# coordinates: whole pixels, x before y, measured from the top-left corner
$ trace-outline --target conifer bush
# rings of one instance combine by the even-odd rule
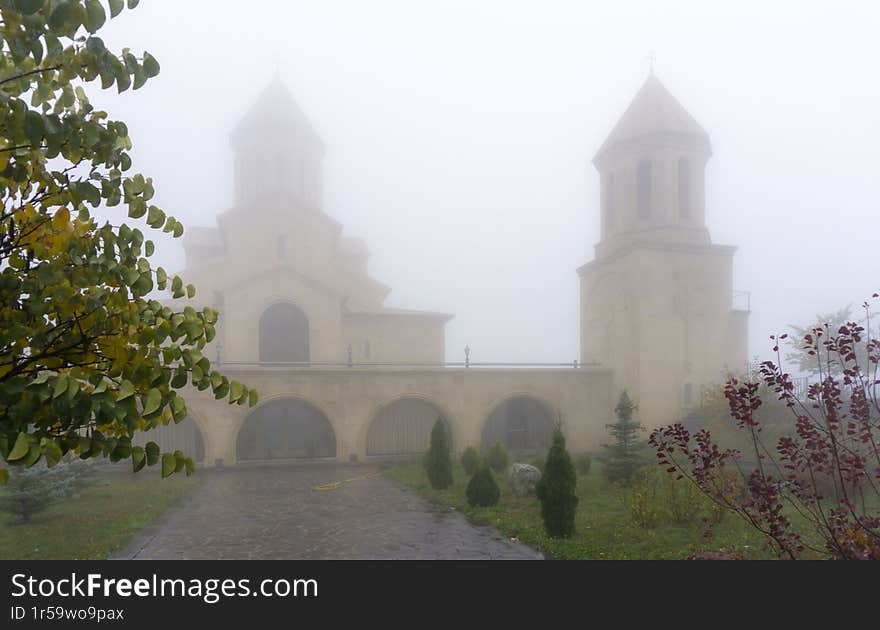
[[[632,418],[636,406],[629,397],[625,390],[621,395],[618,403],[614,410],[618,419],[616,423],[606,425],[615,440],[613,444],[602,446],[608,451],[604,461],[603,473],[607,480],[613,483],[627,484],[631,482],[634,475],[646,465],[645,448],[647,444],[638,438],[638,433],[644,431],[644,427]]]
[[[482,462],[478,467],[476,472],[471,478],[466,489],[466,498],[470,506],[490,507],[496,505],[500,498],[500,490],[495,480],[490,467],[487,462]]]
[[[474,475],[479,466],[480,458],[478,451],[472,445],[464,450],[461,457],[461,463],[464,470],[467,475],[470,476]]]
[[[497,440],[490,448],[487,454],[487,460],[489,465],[495,472],[500,473],[504,472],[508,465],[508,453],[505,444]]]
[[[576,495],[577,476],[569,454],[565,446],[565,440],[558,426],[553,435],[553,442],[548,454],[544,472],[537,486],[537,496],[541,504],[541,512],[547,534],[555,538],[566,538],[571,536],[574,530],[574,521],[578,499]]]
[[[438,418],[432,430],[430,441],[430,446],[426,454],[424,462],[428,478],[433,488],[440,490],[450,487],[453,483],[452,468],[452,463],[449,450],[449,445],[446,430],[442,419]]]

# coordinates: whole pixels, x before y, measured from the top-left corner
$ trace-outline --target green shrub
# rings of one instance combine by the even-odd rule
[[[58,463],[50,468],[41,461],[31,467],[17,466],[10,468],[7,483],[0,485],[0,512],[6,512],[18,517],[18,522],[24,524],[31,521],[32,516],[41,512],[57,502],[74,497],[92,477],[94,465],[89,462],[79,460],[68,454]]]
[[[477,471],[480,463],[480,457],[477,449],[472,446],[468,446],[462,453],[460,461],[466,475],[471,476]]]
[[[430,446],[425,456],[424,463],[429,480],[433,488],[440,490],[447,488],[453,484],[452,466],[445,426],[441,418],[438,418],[432,430],[430,441]]]
[[[574,521],[578,499],[576,495],[577,476],[570,457],[565,447],[565,441],[560,428],[557,428],[553,436],[553,443],[546,460],[545,470],[537,486],[537,496],[541,504],[541,512],[547,534],[551,537],[570,537],[574,530]]]
[[[504,472],[508,465],[508,454],[507,449],[504,443],[497,441],[490,448],[487,454],[487,460],[489,465],[495,472],[500,473]]]
[[[631,478],[628,486],[617,485],[619,497],[636,525],[650,530],[663,522],[678,524],[686,524],[704,516],[708,517],[711,522],[716,523],[722,518],[724,510],[707,498],[689,479],[678,479],[655,466],[647,467]]]
[[[471,478],[466,489],[466,496],[468,503],[471,507],[477,506],[486,507],[490,507],[496,505],[500,498],[500,490],[489,467],[486,462],[482,462],[475,473]]]
[[[704,512],[708,512],[711,502],[702,494],[694,483],[687,479],[678,479],[656,467],[651,467],[648,474],[660,478],[660,494],[668,520],[677,524],[684,524],[692,522]]]
[[[605,425],[615,439],[615,443],[602,446],[608,451],[603,459],[603,475],[612,483],[628,484],[640,469],[644,467],[648,461],[645,456],[645,442],[638,439],[638,434],[646,429],[632,418],[636,406],[630,399],[625,390],[621,395],[618,403],[614,410],[618,418],[617,423]]]
[[[577,456],[574,463],[576,469],[579,474],[583,475],[587,475],[591,469],[592,459],[589,454],[584,453]]]
[[[641,473],[630,478],[628,485],[616,484],[620,499],[635,525],[644,529],[653,529],[665,519],[662,503],[660,485],[656,476],[650,473],[655,469],[647,469]]]

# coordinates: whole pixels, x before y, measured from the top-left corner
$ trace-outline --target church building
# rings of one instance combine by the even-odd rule
[[[650,428],[678,420],[699,402],[701,387],[721,382],[728,371],[740,371],[746,363],[747,312],[733,306],[732,247],[712,244],[705,220],[705,165],[712,152],[708,135],[652,73],[593,159],[601,181],[601,237],[592,260],[579,269],[581,297],[581,361],[558,366],[494,366],[445,362],[445,325],[453,315],[385,307],[389,288],[368,274],[369,249],[361,239],[342,237],[342,226],[323,211],[322,177],[325,146],[301,109],[278,79],[268,87],[232,133],[235,191],[233,206],[218,216],[216,227],[189,228],[185,236],[186,268],[179,274],[198,288],[193,307],[212,306],[221,311],[215,340],[205,351],[221,372],[259,390],[261,403],[253,409],[216,402],[208,392],[185,392],[189,416],[179,425],[162,426],[141,438],[157,440],[164,451],[181,448],[209,466],[272,461],[360,461],[419,456],[427,447],[431,428],[439,417],[446,426],[454,452],[504,441],[515,456],[539,453],[549,445],[554,426],[561,425],[571,452],[596,451],[605,440],[617,398],[625,388],[638,405],[641,422]]]

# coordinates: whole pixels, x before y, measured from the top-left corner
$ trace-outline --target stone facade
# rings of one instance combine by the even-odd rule
[[[640,406],[642,421],[651,426],[676,419],[698,395],[700,386],[719,380],[721,372],[745,363],[746,314],[732,309],[732,248],[711,244],[705,224],[703,170],[710,153],[708,136],[652,75],[594,159],[602,181],[602,237],[594,260],[581,268],[582,364],[555,368],[487,368],[444,364],[445,325],[452,315],[386,308],[383,304],[390,289],[367,274],[368,249],[362,240],[341,237],[342,226],[322,211],[322,142],[300,109],[277,79],[264,93],[231,136],[235,157],[235,206],[218,216],[217,228],[190,229],[185,237],[186,269],[180,274],[199,288],[194,306],[212,305],[222,312],[216,339],[207,352],[224,373],[258,389],[262,400],[256,409],[226,405],[201,392],[187,392],[188,407],[206,463],[227,465],[268,457],[362,460],[417,454],[426,447],[431,423],[443,417],[455,452],[499,438],[518,451],[546,448],[554,425],[560,421],[572,452],[594,450],[604,441],[618,393],[625,387]]]
[[[581,282],[581,360],[594,360],[613,369],[615,391],[626,389],[639,406],[641,421],[649,427],[673,422],[699,403],[702,388],[722,382],[727,373],[744,371],[747,360],[747,311],[734,308],[732,262],[735,247],[712,244],[705,220],[704,172],[711,153],[709,136],[654,76],[650,76],[593,160],[601,180],[601,241],[595,246],[595,259],[578,270]]]

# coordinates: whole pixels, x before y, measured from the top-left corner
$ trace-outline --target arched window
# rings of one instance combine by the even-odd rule
[[[403,398],[395,401],[380,409],[370,424],[367,435],[367,455],[372,457],[383,456],[409,456],[424,453],[430,444],[430,435],[438,418],[442,421],[446,430],[448,443],[452,449],[452,436],[448,420],[433,403],[417,398]]]
[[[679,214],[680,218],[691,218],[691,181],[690,164],[688,159],[681,157],[678,163],[678,192]]]
[[[644,159],[639,162],[637,169],[638,214],[640,219],[649,219],[651,215],[652,177],[652,166],[650,160]]]
[[[605,218],[606,230],[613,231],[615,226],[615,210],[614,187],[614,172],[606,173],[605,180],[604,200],[605,212]]]
[[[494,408],[487,419],[483,429],[481,443],[485,450],[498,441],[504,443],[508,449],[517,452],[534,452],[550,446],[555,425],[555,420],[550,410],[541,402],[533,398],[525,396],[515,396],[505,400]]]
[[[259,323],[260,362],[272,363],[304,363],[309,361],[309,327],[308,320],[302,310],[292,304],[282,303],[269,307],[262,316]]]
[[[238,461],[257,461],[279,459],[311,459],[332,458],[336,456],[336,436],[330,423],[322,412],[306,401],[289,399],[269,401],[256,409],[245,420],[238,434],[236,442],[236,456]]]

